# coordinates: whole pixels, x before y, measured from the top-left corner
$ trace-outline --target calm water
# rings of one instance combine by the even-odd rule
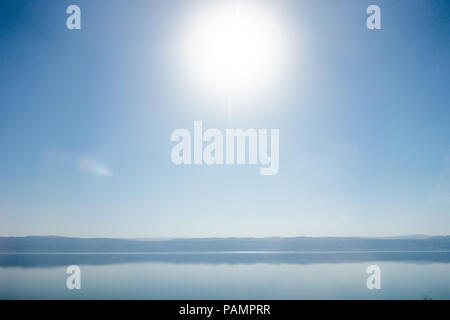
[[[0,299],[425,299],[450,299],[450,252],[403,252],[375,253],[351,252],[345,253],[225,253],[109,254],[0,254]],[[80,265],[82,290],[66,290],[66,267],[70,265]],[[367,267],[374,264],[381,268],[381,290],[370,290],[366,289]]]

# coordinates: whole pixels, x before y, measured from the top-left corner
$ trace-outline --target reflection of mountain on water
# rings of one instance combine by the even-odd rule
[[[414,236],[410,238],[406,237],[396,238],[349,238],[331,237],[317,238],[305,237],[283,238],[208,238],[186,239],[158,240],[159,241],[120,239],[89,238],[47,237],[0,237],[0,252],[32,252],[36,253],[51,252],[79,253],[84,252],[109,252],[113,253],[122,252],[205,252],[256,251],[275,251],[279,252],[294,251],[360,251],[364,252],[371,251],[450,251],[450,237],[446,236],[438,237],[422,237],[418,238]]]
[[[271,252],[233,253],[235,252],[221,253],[214,253],[52,253],[46,254],[6,253],[0,254],[0,267],[53,267],[74,265],[105,265],[131,263],[169,263],[180,264],[184,263],[197,264],[255,264],[259,263],[276,264],[301,264],[334,263],[383,262],[384,261],[415,263],[450,263],[450,252],[320,252]]]
[[[252,264],[261,263],[278,264],[283,263],[296,264],[331,263],[383,261],[422,262],[450,262],[450,237],[446,236],[440,237],[415,236],[411,237],[387,238],[315,238],[304,237],[286,238],[207,238],[193,239],[147,240],[51,237],[0,237],[0,266],[42,267],[65,266],[72,264],[87,265],[104,265],[124,263],[155,262],[170,263],[219,264]]]

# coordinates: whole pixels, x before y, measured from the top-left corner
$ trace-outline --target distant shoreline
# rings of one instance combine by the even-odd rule
[[[398,252],[445,252],[450,251],[450,236],[418,236],[391,238],[372,238],[330,237],[318,238],[306,237],[284,238],[194,238],[163,240],[140,240],[105,238],[77,238],[50,236],[31,236],[27,237],[0,237],[0,252],[13,253],[126,253],[190,253],[212,252],[247,253],[255,252],[260,253],[288,253],[315,252],[319,253],[334,252],[349,253],[353,252],[358,253],[377,252],[381,253]]]

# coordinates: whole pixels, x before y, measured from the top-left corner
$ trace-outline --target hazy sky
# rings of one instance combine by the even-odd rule
[[[196,12],[215,5],[214,1],[0,1],[0,235],[48,235],[131,237],[274,236],[378,236],[422,233],[450,234],[450,40],[450,4],[447,0],[333,1],[254,1],[248,6],[269,13],[271,22],[278,21],[284,46],[277,47],[282,77],[267,87],[249,95],[203,94],[213,92],[213,86],[199,87],[183,68],[188,56],[178,45],[190,41],[189,26]],[[206,128],[280,128],[280,168],[277,176],[259,176],[259,166],[175,166],[171,161],[171,132],[179,127],[192,130],[194,120],[201,120]],[[72,4],[81,6],[82,30],[67,30],[66,25],[66,7]],[[381,6],[382,30],[368,30],[366,8],[370,3]]]

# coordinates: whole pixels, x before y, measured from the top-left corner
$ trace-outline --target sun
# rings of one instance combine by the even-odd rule
[[[241,1],[227,1],[222,3],[216,3],[195,11],[180,27],[180,39],[181,47],[179,51],[180,60],[189,83],[199,92],[213,96],[242,98],[254,96],[268,91],[281,76],[286,66],[288,58],[288,44],[285,27],[280,19],[273,10],[255,2]]]

